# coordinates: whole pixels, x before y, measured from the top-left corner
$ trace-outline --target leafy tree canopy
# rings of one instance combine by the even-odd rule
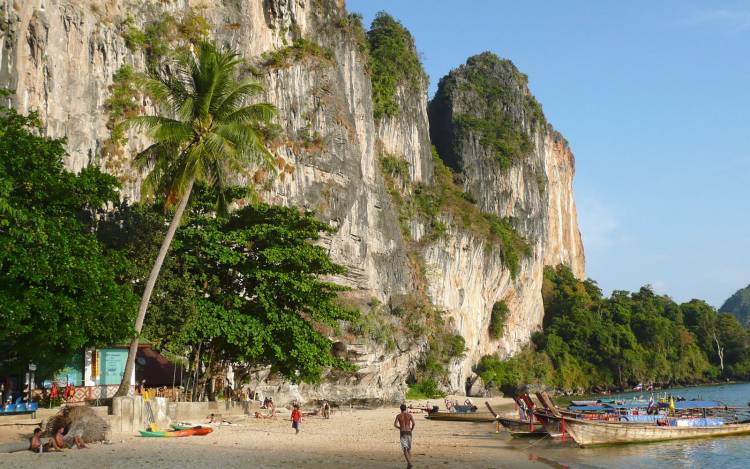
[[[0,114],[0,308],[0,372],[19,372],[32,361],[38,364],[40,373],[52,371],[60,367],[72,353],[85,347],[120,342],[130,333],[135,299],[129,287],[122,284],[122,265],[118,259],[106,256],[95,234],[97,227],[96,214],[107,204],[118,200],[116,180],[93,167],[85,168],[77,176],[63,168],[64,141],[39,136],[41,128],[36,114],[24,116],[9,108],[1,108]]]
[[[489,356],[480,362],[477,371],[485,381],[490,380],[503,390],[511,390],[526,384],[542,383],[563,389],[583,391],[598,388],[627,387],[638,383],[673,384],[697,383],[722,377],[745,380],[750,377],[750,355],[748,331],[731,315],[719,313],[704,301],[695,300],[679,305],[666,295],[657,295],[648,285],[635,292],[614,291],[607,299],[593,280],[580,281],[563,265],[555,269],[547,268],[544,275],[543,294],[545,308],[544,331],[532,336],[533,347],[505,362]]]
[[[340,306],[335,300],[343,288],[320,277],[343,273],[343,268],[331,261],[325,248],[312,244],[331,228],[308,213],[302,213],[296,209],[263,205],[244,207],[225,217],[216,217],[211,210],[214,198],[202,189],[194,199],[188,220],[178,233],[173,244],[173,250],[162,272],[163,280],[157,284],[144,332],[151,342],[175,355],[188,356],[205,364],[208,374],[220,372],[228,363],[267,366],[293,381],[317,382],[327,367],[351,369],[351,365],[332,354],[332,344],[328,334],[336,329],[340,320],[355,320],[356,312]],[[110,221],[108,242],[112,245],[120,240],[133,240],[119,248],[135,255],[133,272],[145,272],[160,237],[157,233],[135,238],[125,234],[133,230],[157,232],[164,229],[164,220],[159,209],[137,206],[126,210]]]

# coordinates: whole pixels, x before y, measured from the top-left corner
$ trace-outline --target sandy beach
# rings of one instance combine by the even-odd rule
[[[314,416],[303,418],[301,434],[295,435],[285,412],[275,419],[260,420],[247,416],[232,419],[233,425],[217,426],[212,434],[204,437],[172,438],[146,438],[114,434],[112,444],[92,444],[89,449],[66,451],[62,453],[35,454],[27,452],[0,455],[0,467],[23,467],[50,468],[64,466],[91,468],[107,467],[116,468],[148,467],[181,468],[188,466],[219,467],[264,467],[273,468],[302,467],[319,468],[328,467],[394,468],[406,467],[398,440],[399,433],[392,425],[398,409],[394,406],[375,409],[346,409],[335,412],[329,420]],[[531,456],[525,449],[529,442],[512,441],[506,433],[496,434],[493,423],[438,422],[424,419],[424,414],[416,413],[413,453],[416,467],[438,467],[451,468],[470,467],[489,468],[520,467],[556,467],[554,463]],[[0,427],[0,442],[11,441],[30,431],[33,427]],[[507,400],[495,399],[495,406],[507,409]]]

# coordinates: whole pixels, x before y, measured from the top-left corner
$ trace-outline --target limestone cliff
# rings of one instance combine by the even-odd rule
[[[470,376],[470,366],[484,354],[497,353],[508,356],[528,342],[531,333],[539,329],[543,316],[541,292],[544,265],[567,264],[579,278],[584,276],[584,257],[572,188],[574,158],[564,138],[547,123],[539,105],[527,89],[527,79],[509,60],[502,60],[489,52],[472,57],[441,80],[435,97],[430,104],[429,111],[432,139],[445,162],[460,174],[464,189],[474,197],[481,210],[509,220],[531,245],[531,255],[523,258],[515,280],[499,259],[488,259],[482,255],[482,243],[475,238],[464,236],[452,237],[428,250],[428,261],[436,265],[440,273],[431,289],[431,297],[456,317],[460,332],[470,345],[467,361],[457,366],[456,378]],[[493,303],[503,300],[509,307],[503,338],[494,341],[487,333]]]
[[[428,107],[425,81],[417,88],[399,85],[396,98],[400,113],[375,120],[365,32],[338,0],[0,0],[1,86],[16,89],[14,104],[20,111],[38,110],[48,136],[67,137],[69,156],[65,164],[73,171],[95,163],[122,177],[126,196],[137,198],[140,176],[128,167],[131,155],[146,143],[134,135],[119,152],[107,151],[111,137],[109,100],[114,76],[125,64],[142,71],[148,64],[148,53],[127,43],[128,31],[139,30],[169,14],[177,18],[193,13],[206,18],[212,38],[237,48],[252,64],[247,68],[266,84],[266,99],[278,107],[281,133],[272,147],[283,163],[280,176],[261,183],[263,197],[270,202],[314,209],[339,230],[324,241],[334,260],[348,267],[348,274],[339,280],[354,288],[348,299],[377,318],[378,327],[396,330],[389,342],[355,335],[335,338],[361,369],[357,374],[313,388],[297,389],[305,397],[320,395],[386,399],[400,399],[428,341],[410,334],[396,313],[405,299],[419,291],[451,320],[447,323],[466,339],[467,354],[450,362],[450,386],[460,392],[473,364],[486,353],[511,354],[525,344],[542,319],[541,283],[543,266],[566,262],[579,277],[584,275],[584,262],[572,191],[574,160],[565,140],[538,116],[529,114],[529,94],[523,75],[502,60],[486,74],[511,97],[499,104],[469,87],[445,88],[452,80],[460,84],[468,64],[444,79],[437,97]],[[446,163],[457,172],[460,187],[473,210],[507,217],[531,247],[519,258],[517,269],[510,269],[507,252],[493,248],[490,239],[460,220],[460,212],[441,209],[432,218],[406,217],[402,198],[439,190],[431,148],[434,142]],[[522,157],[502,164],[482,133],[457,125],[456,115],[484,116],[500,104],[513,125],[529,137]],[[491,306],[502,299],[510,307],[504,334],[498,341],[488,336]],[[384,156],[405,162],[408,172],[395,177],[383,169]],[[289,53],[270,59],[267,53],[283,50]],[[306,49],[301,39],[320,48]],[[146,100],[134,104],[148,108]]]

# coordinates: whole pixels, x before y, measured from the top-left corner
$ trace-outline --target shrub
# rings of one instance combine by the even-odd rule
[[[449,356],[453,358],[459,358],[464,356],[466,351],[466,345],[465,340],[462,335],[455,334],[450,337],[449,342]]]
[[[301,38],[294,41],[292,45],[264,53],[261,57],[263,66],[274,68],[284,68],[292,66],[295,63],[307,58],[317,58],[329,63],[334,63],[334,58],[333,53],[314,42]]]
[[[503,336],[505,322],[509,311],[507,304],[503,300],[495,302],[492,308],[489,329],[490,336],[494,339],[498,339]]]
[[[396,156],[388,155],[384,155],[379,158],[380,166],[383,173],[389,176],[400,179],[405,182],[409,182],[410,178],[409,173],[409,163],[405,160]]]
[[[506,395],[512,395],[516,394],[529,384],[550,384],[554,378],[554,370],[552,362],[548,356],[544,353],[537,352],[530,348],[526,348],[507,360],[501,360],[497,357],[489,355],[482,358],[475,368],[476,373],[481,377],[487,387],[499,389]]]
[[[416,382],[416,383],[410,386],[406,394],[406,399],[412,400],[441,398],[446,396],[446,394],[440,390],[436,381],[432,379],[428,378]]]

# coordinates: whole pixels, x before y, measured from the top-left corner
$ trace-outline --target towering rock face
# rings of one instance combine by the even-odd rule
[[[281,134],[272,145],[280,166],[278,177],[260,183],[262,196],[269,202],[314,209],[339,230],[324,241],[335,261],[348,267],[348,274],[337,280],[353,288],[348,299],[377,319],[375,333],[336,338],[360,369],[356,375],[328,382],[316,388],[279,385],[306,398],[319,395],[399,400],[430,341],[411,334],[401,315],[403,303],[417,292],[445,313],[447,324],[466,339],[466,354],[450,360],[449,386],[460,392],[473,364],[484,354],[498,352],[507,356],[523,346],[542,320],[541,282],[543,266],[567,263],[579,277],[585,270],[572,192],[574,160],[565,140],[544,123],[531,104],[523,77],[509,63],[491,60],[478,68],[498,90],[508,90],[501,102],[468,85],[471,62],[444,79],[437,97],[428,108],[425,81],[418,87],[398,85],[396,99],[400,112],[375,120],[366,40],[358,20],[348,15],[341,0],[0,0],[1,86],[17,90],[13,103],[21,112],[38,111],[48,136],[67,138],[69,155],[65,165],[74,172],[95,163],[121,177],[125,196],[138,199],[141,175],[130,167],[131,156],[147,143],[134,134],[119,152],[106,151],[111,141],[111,106],[106,105],[113,92],[113,77],[125,64],[144,71],[149,52],[133,45],[133,31],[147,31],[147,26],[173,15],[172,30],[191,30],[179,20],[196,14],[206,18],[212,37],[239,50],[266,88],[266,100],[278,106]],[[443,188],[453,179],[433,163],[430,135],[444,161],[460,174],[460,191],[477,203],[459,206],[508,218],[531,246],[511,269],[507,251],[495,248],[490,237],[468,227],[459,210],[438,209],[432,220],[407,217],[398,192],[410,197]],[[498,116],[498,111],[528,137],[520,157],[511,153],[508,161],[498,160],[496,147],[468,117]],[[504,300],[510,309],[502,338],[492,339],[488,333],[492,305]],[[408,171],[395,177],[385,169],[384,161],[404,161]],[[385,329],[396,331],[388,341],[373,339]],[[148,100],[133,103],[148,110]]]
[[[574,158],[564,138],[547,124],[541,108],[527,88],[527,78],[509,61],[500,59],[491,52],[472,57],[441,80],[435,97],[429,107],[431,137],[445,163],[459,173],[465,191],[474,197],[481,211],[509,220],[531,245],[531,255],[523,257],[515,279],[499,259],[489,259],[481,254],[482,243],[472,238],[456,236],[428,251],[428,258],[440,267],[442,273],[431,291],[433,297],[457,318],[460,332],[471,346],[467,361],[457,367],[456,378],[470,375],[469,366],[485,354],[498,353],[508,356],[527,343],[531,333],[539,329],[544,314],[541,293],[544,265],[567,264],[579,278],[584,276],[584,257],[572,188]],[[510,308],[503,337],[496,341],[487,334],[493,305],[501,300]]]

